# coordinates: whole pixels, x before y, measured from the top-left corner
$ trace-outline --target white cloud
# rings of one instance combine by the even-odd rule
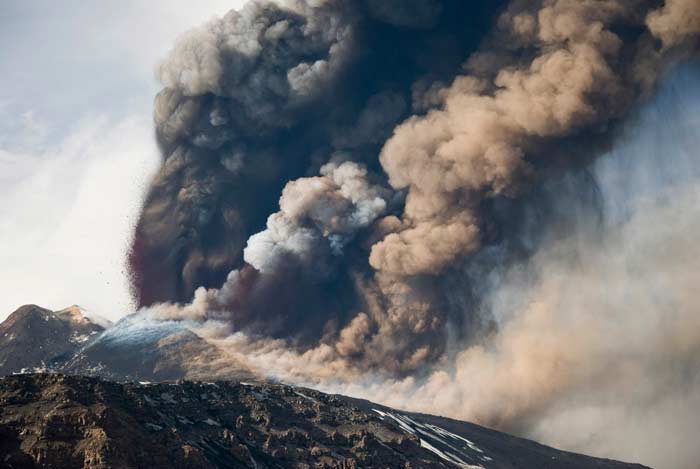
[[[151,115],[152,97],[159,88],[152,71],[180,33],[242,4],[244,0],[177,0],[84,2],[77,0],[50,2],[39,0],[5,0],[0,15],[0,41],[11,46],[0,48],[0,285],[0,321],[22,303],[35,303],[56,309],[75,303],[114,319],[131,308],[124,259],[131,233],[148,180],[158,163]]]
[[[0,172],[4,175],[21,174],[20,178],[3,186],[0,202],[0,278],[3,284],[3,293],[0,297],[0,314],[5,315],[21,304],[34,303],[56,309],[75,303],[113,319],[129,311],[130,303],[124,260],[132,227],[137,216],[144,188],[158,161],[149,121],[140,116],[128,117],[117,122],[102,116],[94,119],[84,120],[53,149],[37,153],[21,154],[4,153],[0,163]]]

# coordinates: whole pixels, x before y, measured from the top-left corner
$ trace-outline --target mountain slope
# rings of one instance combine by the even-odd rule
[[[50,371],[70,374],[101,377],[105,379],[126,380],[164,381],[182,379],[202,379],[214,375],[228,379],[256,379],[255,375],[244,366],[215,346],[204,340],[181,323],[164,321],[155,321],[144,315],[134,314],[124,317],[115,324],[94,316],[78,307],[74,306],[55,312],[33,305],[26,305],[11,314],[0,326],[0,375],[32,371]]]
[[[18,372],[24,369],[47,368],[55,366],[67,359],[102,332],[105,328],[85,317],[76,306],[55,312],[33,305],[25,305],[13,312],[0,326],[0,375]]]
[[[230,383],[226,382],[141,385],[133,383],[112,383],[93,378],[37,374],[0,377],[0,454],[5,455],[2,464],[9,468],[42,467],[81,468],[144,467],[211,468],[257,467],[420,468],[568,468],[632,469],[644,467],[567,453],[462,422],[393,410],[366,402],[283,385]]]
[[[55,370],[68,374],[94,376],[114,380],[172,381],[186,378],[191,379],[215,375],[231,379],[255,379],[255,375],[245,367],[229,357],[223,360],[224,352],[200,337],[179,322],[155,321],[137,314],[133,314],[123,318]],[[227,373],[220,370],[209,372],[208,367],[215,363],[225,361],[227,365]]]

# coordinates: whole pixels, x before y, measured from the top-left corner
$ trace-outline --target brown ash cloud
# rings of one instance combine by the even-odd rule
[[[607,270],[611,285],[624,286],[639,279],[620,266],[628,261],[644,266],[647,259],[623,255],[614,266],[621,238],[677,213],[658,205],[612,229],[604,223],[607,207],[593,169],[599,155],[612,151],[640,108],[652,98],[674,63],[696,58],[700,47],[699,7],[694,0],[553,0],[494,2],[425,1],[399,2],[299,0],[282,3],[253,2],[184,35],[157,71],[164,86],[155,103],[156,132],[164,162],[150,189],[136,231],[131,258],[137,300],[154,318],[195,320],[200,333],[255,369],[285,379],[375,398],[388,395],[390,403],[454,415],[525,433],[531,427],[551,438],[542,425],[564,422],[553,406],[581,396],[607,397],[624,388],[601,362],[630,367],[626,353],[640,355],[643,365],[628,372],[656,376],[663,367],[634,342],[606,340],[605,329],[623,335],[609,319],[616,310],[626,325],[635,321],[622,296],[590,302],[576,291],[600,294],[595,271]],[[637,308],[647,312],[637,331],[681,363],[690,362],[697,343],[694,335],[666,341],[652,332],[657,317],[648,303]],[[651,228],[643,250],[665,243],[690,248],[686,237]],[[655,257],[659,269],[691,278],[685,262],[678,271]],[[667,297],[683,304],[686,280]],[[693,194],[679,192],[679,205],[692,207]],[[678,333],[691,317],[684,309],[678,318]],[[584,392],[596,379],[607,392]],[[431,399],[439,389],[446,393],[440,403]],[[662,388],[650,385],[649,394],[659,396]]]

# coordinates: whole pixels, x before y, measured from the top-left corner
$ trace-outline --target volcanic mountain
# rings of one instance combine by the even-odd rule
[[[159,467],[196,468],[312,468],[468,468],[472,469],[557,468],[642,469],[643,466],[589,457],[557,450],[468,423],[438,417],[399,411],[365,401],[277,384],[255,384],[228,382],[188,382],[149,384],[107,382],[97,378],[44,374],[24,374],[0,378],[0,452],[3,468],[53,467],[70,468],[134,468]]]
[[[11,468],[40,467],[82,468],[151,467],[211,468],[248,467],[430,468],[435,467],[491,468],[633,468],[639,466],[568,453],[465,422],[395,410],[371,402],[278,384],[267,383],[181,324],[167,321],[150,321],[138,315],[127,316],[114,324],[96,319],[77,306],[54,312],[29,304],[16,310],[0,326],[0,361],[4,377],[0,379],[0,466]],[[232,381],[201,382],[214,375],[212,367],[224,357],[229,373],[216,369],[216,375]]]
[[[198,336],[181,323],[164,321],[155,321],[136,314],[124,317],[115,324],[95,316],[76,306],[55,312],[33,305],[25,305],[13,312],[0,326],[0,375],[36,371],[53,371],[76,375],[95,376],[113,380],[135,380],[158,381],[205,378],[212,375],[209,367],[225,360],[226,369],[217,368],[217,377],[232,379],[256,379],[255,374],[219,349]]]
[[[0,374],[8,374],[24,370],[51,369],[58,366],[102,333],[111,323],[100,318],[90,319],[80,307],[74,306],[56,312],[34,305],[25,305],[13,312],[0,326]]]

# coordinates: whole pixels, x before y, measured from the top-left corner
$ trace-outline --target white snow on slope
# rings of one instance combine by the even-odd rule
[[[446,461],[466,469],[488,469],[482,464],[493,460],[490,456],[486,455],[483,449],[479,448],[475,443],[468,439],[448,431],[435,425],[420,423],[408,416],[401,414],[372,409],[376,413],[384,420],[392,420],[404,431],[419,437],[421,446]]]

